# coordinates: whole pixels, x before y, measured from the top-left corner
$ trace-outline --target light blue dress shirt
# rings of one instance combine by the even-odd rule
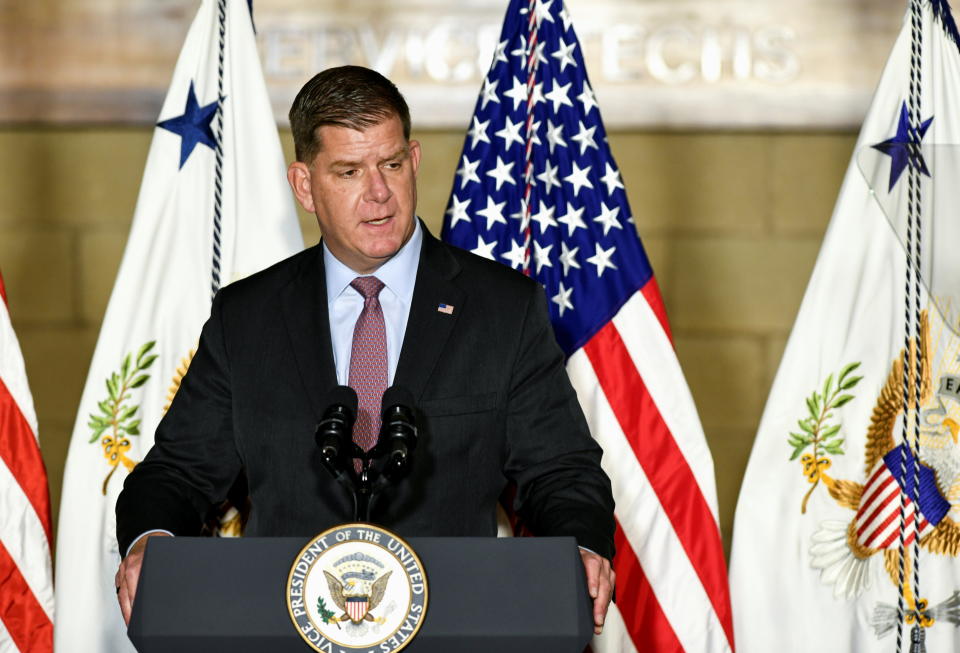
[[[419,220],[415,220],[415,230],[408,242],[391,258],[373,273],[385,286],[378,295],[384,317],[387,341],[388,385],[392,385],[397,366],[409,315],[419,262],[423,236]],[[349,370],[354,328],[364,304],[364,298],[350,284],[357,276],[368,276],[358,274],[336,258],[324,243],[323,250],[329,318],[334,360],[338,384],[348,385]]]

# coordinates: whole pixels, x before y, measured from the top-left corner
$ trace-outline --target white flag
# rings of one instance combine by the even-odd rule
[[[921,139],[920,157],[909,154],[911,21],[909,13],[891,54],[858,139],[825,239],[762,418],[737,505],[731,564],[736,645],[741,653],[812,651],[822,652],[895,652],[898,623],[903,630],[902,651],[910,650],[911,613],[921,612],[928,652],[960,650],[960,322],[960,274],[955,250],[960,231],[957,215],[960,187],[960,37],[946,0],[922,2],[919,47],[920,106],[917,117]],[[919,421],[919,501],[913,502],[913,460],[903,442],[903,361],[906,317],[922,310],[917,339],[922,367]],[[921,200],[921,286],[907,285],[906,245],[916,242],[917,230],[906,231],[911,166],[917,171]],[[904,505],[906,550],[905,619],[898,618],[901,499]],[[919,590],[913,581],[913,538],[919,528]],[[907,288],[916,288],[920,300],[905,307]]]
[[[106,313],[77,416],[66,464],[58,532],[55,643],[57,650],[73,653],[132,651],[117,603],[113,579],[121,557],[115,537],[114,504],[127,474],[152,446],[154,431],[190,360],[209,310],[218,269],[222,286],[250,274],[302,249],[303,242],[286,179],[284,161],[258,57],[248,2],[204,0],[183,45],[150,149],[128,243]],[[222,101],[222,158],[218,166],[216,145],[220,124],[217,114],[218,95]]]

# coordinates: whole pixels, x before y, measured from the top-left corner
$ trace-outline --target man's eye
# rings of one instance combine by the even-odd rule
[[[400,168],[402,164],[398,161],[392,161],[394,162],[389,162],[385,164],[386,169],[395,170]]]
[[[353,169],[349,170],[343,171],[339,174],[343,178],[350,178],[356,176],[357,170]]]

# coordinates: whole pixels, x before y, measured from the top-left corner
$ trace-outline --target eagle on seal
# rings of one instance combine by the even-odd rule
[[[907,530],[904,551],[904,593],[908,614],[913,613],[928,625],[939,618],[960,625],[960,592],[956,592],[944,603],[932,609],[910,590],[911,550],[915,531],[919,531],[921,547],[931,553],[955,557],[960,553],[960,525],[951,518],[952,503],[960,494],[960,424],[947,416],[942,406],[923,409],[936,403],[932,378],[928,314],[922,313],[919,343],[911,343],[909,355],[902,353],[893,363],[870,419],[864,461],[865,483],[835,479],[822,472],[820,476],[837,505],[857,512],[850,521],[824,521],[813,536],[810,551],[811,565],[820,571],[822,582],[834,586],[834,597],[849,599],[859,596],[870,584],[867,562],[876,554],[882,555],[885,570],[895,587],[900,582],[900,503],[904,500]],[[917,355],[920,359],[920,438],[918,506],[913,506],[914,458],[909,446],[895,442],[903,417],[903,358],[908,358],[910,381],[915,382]],[[896,623],[883,610],[875,616],[878,636],[887,633]],[[823,469],[829,468],[829,461],[823,460]]]
[[[352,581],[349,587],[345,588],[344,584],[328,571],[324,570],[324,574],[334,603],[344,613],[338,618],[338,622],[350,621],[356,625],[364,621],[377,621],[369,612],[380,604],[385,594],[388,581],[393,571],[389,571],[373,582],[370,586],[370,592],[367,596],[363,594],[345,593],[353,589]],[[347,606],[348,600],[364,606],[360,611],[350,611]]]

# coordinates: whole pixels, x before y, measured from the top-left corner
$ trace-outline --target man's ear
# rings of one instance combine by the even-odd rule
[[[289,166],[287,172],[287,179],[297,200],[306,212],[314,213],[314,203],[312,195],[311,171],[307,164],[299,161],[294,161]]]
[[[421,148],[420,143],[416,140],[411,140],[409,143],[409,151],[415,178],[417,175],[421,157]]]

